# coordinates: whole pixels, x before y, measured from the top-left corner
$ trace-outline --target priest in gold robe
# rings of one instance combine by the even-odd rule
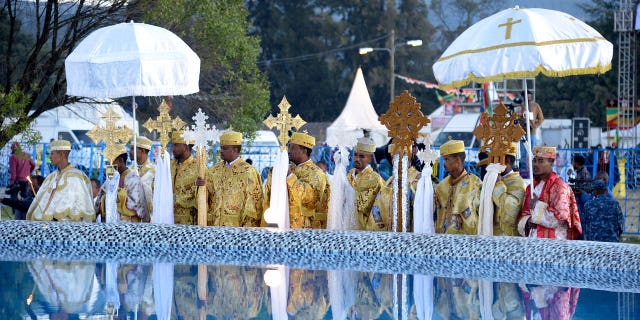
[[[155,164],[149,160],[149,153],[152,147],[152,141],[144,136],[138,136],[136,139],[136,148],[133,148],[133,144],[130,145],[130,158],[134,160],[134,151],[135,153],[136,164],[132,164],[132,167],[136,167],[141,181],[148,210],[150,216],[152,216],[153,200],[153,187],[155,175]]]
[[[392,176],[387,179],[387,181],[382,184],[373,204],[370,221],[367,225],[365,230],[374,231],[392,231],[393,217],[394,213],[392,211],[394,194],[393,193],[393,177],[398,173],[394,172]],[[413,201],[418,182],[421,176],[421,172],[413,165],[408,168],[409,191],[408,194],[410,203],[409,208],[409,231],[412,231]],[[402,231],[402,216],[397,217],[398,231]],[[389,143],[388,148],[389,153],[393,152],[395,145]],[[413,156],[415,157],[417,153],[417,149],[414,145],[413,152]]]
[[[492,199],[495,207],[494,214],[494,221],[493,234],[497,236],[519,236],[517,225],[520,213],[524,200],[526,185],[525,181],[521,177],[519,172],[513,170],[513,165],[515,162],[515,152],[517,145],[512,142],[512,147],[505,157],[506,163],[504,172],[499,175],[492,194]]]
[[[208,192],[208,202],[207,225],[220,226],[247,227],[259,227],[263,212],[262,207],[263,203],[262,182],[259,174],[255,168],[240,157],[242,141],[242,133],[233,131],[228,131],[220,136],[220,155],[222,160],[208,170],[206,177],[206,184]],[[198,179],[198,185],[202,185],[203,179]]]
[[[313,162],[310,157],[312,149],[315,145],[315,138],[305,133],[299,132],[294,132],[289,143],[289,159],[294,164],[289,166],[289,170],[287,176],[287,184],[290,222],[290,227],[294,229],[299,228],[326,228],[330,189],[326,174],[318,167]],[[269,206],[271,187],[271,173],[267,179],[265,191],[265,198],[264,205],[265,211]]]
[[[174,223],[177,224],[197,225],[197,206],[196,195],[197,191],[196,182],[198,174],[198,165],[196,160],[192,157],[191,152],[193,145],[193,141],[186,141],[182,136],[183,131],[174,131],[172,135],[172,150],[174,157],[171,161],[170,166],[174,197]]]
[[[121,221],[136,222],[150,222],[150,217],[141,180],[137,173],[126,166],[128,155],[123,144],[118,146],[120,155],[114,160],[113,164],[120,175],[117,196],[117,210]]]
[[[438,184],[435,189],[435,202],[434,200],[436,220],[435,229],[436,233],[477,235],[478,214],[482,182],[477,176],[470,174],[465,170],[463,165],[466,157],[463,141],[457,140],[451,140],[440,146],[440,153],[444,160],[444,166],[445,170],[449,175]]]
[[[375,144],[371,138],[360,138],[354,149],[354,168],[349,171],[347,175],[348,182],[354,187],[359,230],[367,230],[369,226],[379,226],[383,224],[382,218],[380,214],[372,215],[372,208],[379,192],[384,182],[380,175],[372,169],[370,165],[376,148]]]
[[[89,178],[81,171],[73,167],[68,161],[69,154],[71,149],[71,142],[64,140],[57,140],[50,144],[51,156],[51,163],[58,168],[46,178],[39,190],[27,213],[27,220],[52,221],[95,221],[96,217],[93,203],[91,187]]]

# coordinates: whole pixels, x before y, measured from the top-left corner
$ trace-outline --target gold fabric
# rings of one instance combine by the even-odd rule
[[[262,184],[260,176],[256,169],[251,165],[240,158],[227,167],[223,160],[208,170],[206,177],[207,181],[208,197],[208,202],[207,225],[221,226],[246,227],[258,227],[262,218],[263,210],[262,211],[263,199]]]
[[[120,215],[120,221],[141,222],[149,222],[150,220],[147,204],[142,183],[140,177],[129,169],[126,169],[120,176],[120,180],[117,195],[117,210]]]
[[[354,150],[358,152],[369,154],[373,154],[375,152],[376,148],[375,142],[370,138],[360,138],[358,140]]]
[[[380,189],[384,182],[380,175],[368,166],[358,174],[354,178],[355,168],[351,169],[348,173],[347,178],[350,185],[354,188],[356,201],[356,206],[359,230],[367,230],[368,225],[372,226],[376,225],[375,221],[369,221],[372,217],[372,208]]]
[[[360,272],[356,287],[356,297],[353,309],[354,313],[357,313],[359,319],[367,319],[392,318],[393,302],[393,275],[391,274]]]
[[[464,146],[464,142],[460,140],[449,140],[440,146],[440,153],[443,157],[444,156],[456,153],[460,153],[465,151]]]
[[[494,303],[492,307],[492,312],[495,319],[516,320],[519,319],[525,319],[525,311],[520,291],[516,283],[509,283],[497,282],[493,283],[494,291]]]
[[[208,266],[209,288],[213,288],[213,290],[209,290],[207,298],[207,313],[214,315],[216,319],[253,319],[257,317],[262,307],[263,298],[265,289],[261,268],[242,266]]]
[[[387,231],[391,229],[392,220],[393,192],[393,175],[382,185],[376,197],[369,220],[366,225],[365,230],[374,231]],[[408,194],[410,202],[409,203],[409,231],[412,231],[413,211],[413,203],[418,181],[421,176],[421,172],[414,167],[409,167],[408,174],[410,191]],[[398,219],[399,230],[402,230],[402,218],[401,215]],[[380,225],[379,221],[383,222]]]
[[[147,159],[139,168],[139,174],[143,189],[145,198],[147,205],[149,216],[152,217],[153,207],[153,189],[156,169],[155,164],[151,162]]]
[[[225,131],[220,137],[220,145],[242,145],[242,135],[240,132],[230,131]]]
[[[151,150],[152,144],[153,144],[151,140],[149,138],[142,136],[137,136],[136,139],[136,148],[141,148],[147,150]],[[133,143],[130,145],[133,146]]]
[[[287,179],[287,184],[289,203],[290,228],[294,229],[301,228],[326,228],[330,189],[326,174],[310,160],[292,168],[292,173]],[[264,211],[269,208],[271,185],[271,173],[270,173],[265,187],[264,202]]]
[[[478,290],[478,280],[466,279],[438,278],[436,294],[434,304],[435,312],[443,319],[480,319],[480,308]]]
[[[315,138],[312,136],[308,134],[301,132],[294,132],[291,137],[290,142],[291,143],[303,146],[307,148],[312,149],[315,145]]]
[[[61,170],[56,170],[45,179],[29,209],[26,216],[27,220],[50,221],[89,221],[94,222],[96,218],[93,202],[90,181],[88,177],[81,171],[69,164],[67,167]]]
[[[65,140],[58,140],[51,142],[49,145],[49,150],[52,151],[70,151],[71,149],[71,144],[69,141]]]
[[[451,176],[448,176],[435,187],[435,199],[434,203],[435,207],[436,220],[435,229],[436,233],[477,235],[478,214],[482,181],[477,176],[467,173],[465,169],[457,180],[453,180]]]
[[[521,178],[518,172],[512,172],[496,183],[492,195],[492,199],[495,205],[493,234],[497,236],[518,236],[519,234],[517,229],[518,219],[524,200],[526,186],[526,182]]]
[[[171,310],[171,315],[168,319],[184,319],[193,320],[200,319],[196,316],[199,315],[197,285],[197,273],[192,270],[192,266],[188,265],[174,265],[174,280],[173,303]]]
[[[289,275],[289,292],[287,304],[287,313],[295,319],[323,319],[328,310],[329,306],[327,271],[323,270],[312,270],[292,269]]]
[[[174,224],[181,224],[196,225],[197,223],[196,181],[198,172],[197,163],[193,157],[189,156],[185,161],[180,164],[174,159],[171,160],[170,166],[173,185],[174,201]]]

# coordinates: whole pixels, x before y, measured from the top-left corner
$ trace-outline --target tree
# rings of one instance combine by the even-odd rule
[[[2,126],[0,132],[0,147],[4,146],[15,134],[27,128],[30,122],[45,111],[61,105],[73,102],[77,99],[65,95],[64,59],[82,38],[95,29],[124,19],[126,0],[95,0],[89,5],[82,1],[71,3],[60,1],[28,1],[6,0],[0,9],[0,35],[0,88],[2,92],[0,99],[0,122]]]
[[[164,26],[178,35],[197,53],[201,60],[200,85],[200,94],[183,97],[174,97],[173,101],[184,120],[189,122],[199,107],[216,122],[246,133],[252,133],[257,129],[269,109],[269,84],[265,75],[261,73],[257,66],[256,61],[260,51],[259,38],[247,34],[250,27],[247,17],[248,13],[241,0],[229,1],[187,0],[140,0],[135,4],[144,13],[139,17],[144,22]]]
[[[395,30],[396,39],[422,39],[426,46],[412,48],[399,47],[396,53],[396,73],[420,79],[432,80],[430,60],[434,55],[433,49],[428,45],[434,30],[427,20],[427,8],[423,0],[392,1],[388,0],[360,1],[356,0],[272,1],[252,0],[246,2],[255,28],[254,32],[262,38],[261,69],[267,73],[272,84],[271,104],[275,107],[285,93],[292,105],[292,113],[299,113],[306,121],[333,121],[339,114],[347,99],[357,67],[362,66],[373,104],[379,114],[388,110],[389,96],[389,56],[382,51],[362,56],[358,54],[358,47],[390,47],[390,30]],[[402,89],[409,89],[415,94],[423,94],[427,91],[419,87],[409,87],[396,80],[397,94]]]

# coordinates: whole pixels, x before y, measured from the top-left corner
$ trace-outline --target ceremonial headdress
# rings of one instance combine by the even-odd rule
[[[65,140],[57,140],[50,143],[50,150],[53,151],[70,151],[71,149],[71,144],[69,141]]]
[[[465,152],[464,146],[464,142],[460,140],[450,140],[440,146],[440,153],[443,157],[444,156],[457,153]]]
[[[370,138],[364,137],[359,139],[358,139],[357,143],[355,147],[355,151],[358,152],[368,154],[372,154],[375,152],[376,148],[375,142]]]
[[[116,150],[115,154],[117,154],[117,157],[123,154],[125,154],[127,153],[126,146],[123,144],[116,144],[115,146],[115,150]]]
[[[141,148],[147,150],[151,150],[152,145],[152,141],[146,137],[142,136],[138,136],[136,139],[136,146],[137,148]]]
[[[556,147],[548,146],[538,146],[534,147],[534,156],[544,158],[555,159],[556,155]]]
[[[242,133],[230,130],[225,132],[220,136],[220,145],[242,145],[243,140],[242,137]]]
[[[517,152],[517,144],[513,142],[511,142],[509,148],[505,153],[505,155],[510,155],[515,157]]]
[[[315,138],[312,136],[306,133],[300,132],[294,132],[291,137],[290,142],[291,143],[303,146],[304,147],[311,149],[315,146]]]
[[[186,141],[184,137],[183,138],[184,130],[174,130],[172,133],[171,142],[172,144],[176,144],[178,143],[190,145],[194,144],[194,141],[192,140]]]

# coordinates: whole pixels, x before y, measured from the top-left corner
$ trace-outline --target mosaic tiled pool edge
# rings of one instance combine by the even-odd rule
[[[319,269],[337,269],[394,273],[411,273],[450,277],[469,277],[508,282],[524,282],[536,284],[551,284],[608,290],[640,292],[640,246],[627,244],[496,237],[433,235],[320,230],[281,230],[262,228],[239,228],[201,227],[173,225],[129,224],[52,223],[19,221],[1,221],[0,226],[0,260],[9,261],[48,260],[81,261],[118,261],[128,263],[172,262],[179,264],[192,264],[196,263],[263,266],[269,264],[283,264],[296,268]]]

